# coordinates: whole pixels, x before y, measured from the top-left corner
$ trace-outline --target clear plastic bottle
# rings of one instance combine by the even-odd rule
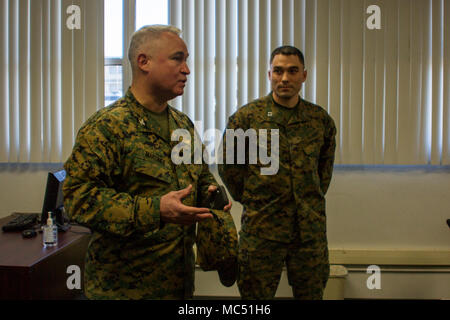
[[[43,228],[43,243],[44,247],[52,247],[57,246],[58,242],[58,230],[57,226],[53,224],[53,221],[51,217],[51,212],[49,212],[48,215],[47,223]]]

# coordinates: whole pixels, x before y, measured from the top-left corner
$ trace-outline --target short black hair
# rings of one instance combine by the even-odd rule
[[[277,48],[272,52],[270,60],[270,64],[272,64],[274,57],[279,54],[288,55],[294,55],[298,56],[301,63],[305,66],[304,60],[304,56],[302,52],[297,48],[292,46],[285,45]]]

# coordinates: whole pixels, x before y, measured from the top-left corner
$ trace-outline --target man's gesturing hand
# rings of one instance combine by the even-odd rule
[[[173,191],[168,193],[161,197],[160,202],[160,212],[161,220],[168,223],[173,223],[178,224],[189,225],[204,219],[212,218],[212,214],[210,212],[208,208],[200,208],[187,206],[182,203],[182,199],[189,195],[192,190],[192,185],[190,185],[186,188],[178,191]]]

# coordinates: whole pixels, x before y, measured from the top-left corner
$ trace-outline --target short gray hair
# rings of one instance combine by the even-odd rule
[[[179,28],[169,25],[147,25],[134,32],[131,38],[130,44],[128,52],[128,58],[131,64],[132,70],[134,70],[136,63],[136,59],[142,46],[147,43],[157,40],[163,33],[168,32],[173,33],[179,36],[182,32]]]

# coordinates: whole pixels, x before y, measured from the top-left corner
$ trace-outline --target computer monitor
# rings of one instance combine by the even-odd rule
[[[66,175],[65,170],[61,170],[54,172],[49,172],[48,174],[46,187],[44,199],[43,207],[41,215],[41,224],[45,224],[48,218],[48,213],[52,211],[52,218],[54,222],[58,226],[58,230],[62,231],[66,231],[70,226],[65,222],[63,202],[63,195],[62,188]]]

